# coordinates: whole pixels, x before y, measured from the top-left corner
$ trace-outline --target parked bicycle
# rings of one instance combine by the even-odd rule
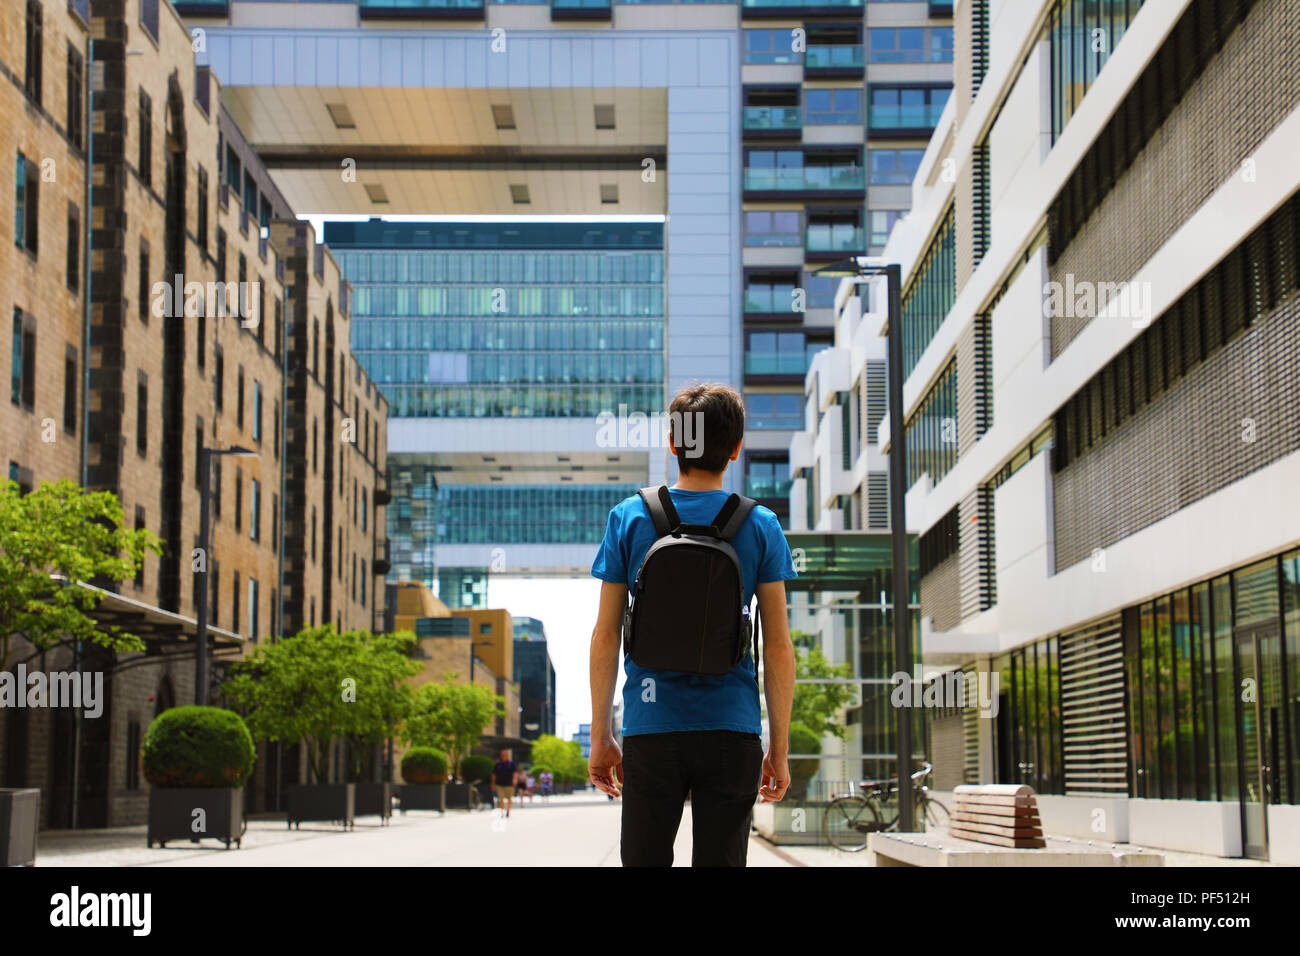
[[[850,783],[850,793],[833,798],[823,812],[822,833],[831,845],[845,852],[857,852],[867,847],[869,833],[897,830],[899,813],[897,777],[886,781],[864,779],[857,790]],[[929,794],[928,780],[932,772],[932,764],[926,762],[921,769],[910,775],[913,784],[914,820],[928,830],[937,830],[947,825],[949,814],[947,807]]]

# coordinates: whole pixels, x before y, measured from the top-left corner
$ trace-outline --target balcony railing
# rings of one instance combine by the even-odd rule
[[[743,129],[752,131],[775,130],[799,130],[802,126],[802,110],[798,107],[746,107],[743,111]]]
[[[864,67],[864,54],[862,45],[811,45],[806,48],[804,59],[805,71],[862,71]]]
[[[745,483],[745,496],[753,498],[787,498],[792,483],[790,478],[757,477],[747,476]]]
[[[925,104],[923,105],[891,106],[871,106],[869,112],[869,124],[871,130],[912,129],[934,129],[946,104]]]
[[[551,14],[552,20],[593,20],[609,19],[612,15],[612,0],[551,0]]]
[[[359,9],[361,18],[376,18],[481,19],[484,14],[484,0],[360,0]]]
[[[770,287],[745,289],[743,308],[745,313],[760,313],[764,314],[779,313],[794,313],[793,306],[794,300],[792,294],[794,286],[775,288]]]
[[[836,10],[860,10],[864,7],[863,0],[742,0],[742,11],[770,11],[778,9],[788,9],[799,12],[821,8],[832,8]]]
[[[844,224],[817,224],[813,223],[808,225],[806,232],[805,249],[809,252],[859,252],[865,249],[865,234],[863,228]]]
[[[811,349],[803,353],[795,352],[760,352],[746,351],[744,365],[745,375],[769,375],[802,376],[807,373],[813,354],[825,346],[820,346],[815,350]]]
[[[865,190],[865,170],[859,166],[806,166],[782,168],[745,168],[744,173],[744,189],[752,191],[787,191],[791,192]]]

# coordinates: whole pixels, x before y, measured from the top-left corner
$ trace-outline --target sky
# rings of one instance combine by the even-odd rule
[[[548,651],[556,672],[557,722],[558,736],[569,740],[577,730],[579,723],[589,723],[591,714],[588,665],[590,641],[598,604],[600,582],[592,577],[573,579],[537,578],[504,578],[488,575],[488,607],[505,607],[514,616],[534,617],[544,624],[548,642]],[[621,692],[623,676],[620,668],[617,694]]]

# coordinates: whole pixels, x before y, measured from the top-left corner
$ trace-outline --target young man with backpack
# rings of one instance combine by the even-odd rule
[[[788,627],[784,581],[797,576],[777,515],[749,499],[722,491],[722,476],[741,451],[745,413],[741,395],[726,385],[706,384],[683,388],[671,402],[669,441],[681,475],[673,487],[647,488],[615,506],[591,573],[603,582],[591,649],[592,731],[589,771],[592,784],[612,797],[623,796],[621,858],[624,866],[670,866],[684,802],[691,797],[694,866],[745,866],[754,799],[780,801],[789,785],[788,743],[795,665]],[[621,649],[625,673],[623,748],[614,739],[610,716]],[[770,740],[766,756],[762,751],[755,643],[761,643]],[[748,608],[756,593],[759,619],[751,622]]]

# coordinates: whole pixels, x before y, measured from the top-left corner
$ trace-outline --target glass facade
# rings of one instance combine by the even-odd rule
[[[929,474],[934,484],[938,484],[956,463],[958,455],[957,424],[957,373],[954,358],[939,377],[907,423],[907,487],[910,488],[923,473]]]
[[[890,86],[874,85],[870,89],[869,127],[872,132],[888,132],[897,130],[920,131],[926,134],[935,127],[951,93],[951,87]]]
[[[951,208],[942,222],[925,255],[915,271],[915,277],[904,291],[902,302],[904,375],[910,374],[953,304],[955,298],[956,276],[954,213]]]
[[[872,63],[951,63],[953,59],[953,27],[903,27],[899,28],[872,28],[868,30],[868,61]]]
[[[387,537],[390,543],[391,568],[387,580],[391,582],[418,581],[433,589],[436,565],[435,557],[436,529],[434,521],[437,489],[436,473],[432,466],[412,462],[399,455],[390,455],[388,459],[392,500],[386,509]]]
[[[439,543],[469,544],[505,542],[535,544],[598,543],[603,536],[608,512],[619,502],[637,493],[638,485],[611,483],[605,485],[477,484],[441,485],[437,492],[437,534]]]
[[[1047,29],[1050,42],[1052,131],[1054,142],[1077,109],[1086,93],[1115,49],[1142,5],[1143,0],[1059,0],[1051,12]]]
[[[368,223],[329,223],[325,235],[353,289],[352,350],[388,398],[392,417],[591,417],[625,404],[632,410],[649,412],[663,407],[664,317],[662,225],[641,223],[601,227],[586,225]]]

